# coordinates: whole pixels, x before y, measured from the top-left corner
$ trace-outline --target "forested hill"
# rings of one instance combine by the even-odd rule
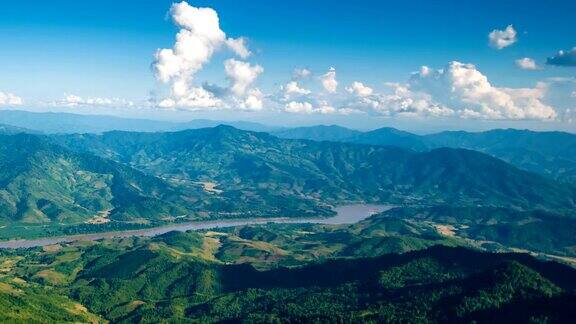
[[[54,137],[60,144],[73,150],[86,151],[135,167],[147,173],[166,178],[175,178],[187,181],[209,181],[217,184],[224,194],[238,193],[239,195],[263,198],[271,192],[287,196],[303,196],[330,202],[358,200],[398,203],[435,203],[502,205],[526,208],[550,208],[571,210],[574,206],[574,188],[516,168],[488,155],[470,150],[443,148],[425,152],[418,152],[397,147],[282,139],[263,133],[244,131],[227,126],[163,133],[108,132],[102,135],[71,135]]]
[[[555,131],[535,131],[515,129],[498,129],[480,132],[448,131],[426,135],[418,135],[392,128],[386,127],[367,132],[360,132],[340,127],[335,128],[323,126],[313,126],[309,127],[289,129],[271,133],[279,137],[342,142],[385,146],[389,145],[402,147],[420,151],[424,151],[442,147],[461,148],[479,151],[494,156],[525,170],[541,174],[557,180],[576,183],[576,135],[571,133]],[[342,134],[352,134],[346,137]],[[319,132],[323,137],[318,137]]]

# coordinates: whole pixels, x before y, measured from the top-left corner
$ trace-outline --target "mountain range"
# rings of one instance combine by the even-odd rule
[[[411,222],[377,215],[361,223],[347,226],[303,224],[244,226],[214,231],[167,233],[161,236],[59,244],[36,249],[0,251],[3,274],[0,278],[0,320],[8,322],[20,321],[57,322],[204,322],[404,322],[449,323],[473,322],[477,323],[544,322],[567,323],[574,317],[576,270],[554,262],[543,262],[525,254],[501,253],[484,253],[453,245],[466,244],[434,233],[429,224],[415,225]]]
[[[58,234],[62,225],[97,223],[80,231],[102,230],[121,224],[140,224],[157,225],[170,221],[247,217],[299,217],[332,215],[332,206],[355,202],[371,202],[419,207],[443,206],[466,207],[499,207],[528,211],[538,209],[569,217],[574,215],[576,190],[573,184],[522,170],[500,159],[478,151],[458,147],[470,147],[484,141],[496,153],[495,146],[521,142],[515,148],[543,145],[544,141],[539,136],[551,136],[559,142],[556,149],[542,148],[537,151],[548,156],[547,161],[557,161],[561,151],[569,158],[572,135],[565,133],[530,133],[509,130],[488,132],[482,136],[472,133],[444,133],[420,136],[388,128],[365,133],[344,130],[338,127],[319,127],[310,133],[316,140],[280,138],[274,134],[242,130],[229,126],[221,126],[170,132],[136,132],[118,131],[77,134],[41,134],[14,126],[3,127],[0,137],[0,221],[3,225],[0,237],[21,237],[22,233],[35,233],[29,229],[16,231],[11,225],[51,225],[49,233]],[[501,132],[517,134],[507,144]],[[298,137],[306,137],[308,130],[298,129]]]
[[[291,129],[273,133],[278,136],[285,138],[291,138],[342,142],[386,146],[397,146],[418,151],[426,151],[440,147],[461,148],[473,150],[485,153],[503,160],[522,169],[541,174],[560,181],[572,182],[576,181],[576,135],[564,132],[538,132],[526,130],[506,129],[499,129],[481,132],[449,131],[426,135],[418,135],[392,128],[382,128],[367,132],[357,132],[347,137],[342,134],[349,134],[349,130],[339,126],[313,126],[303,128]],[[322,129],[322,138],[318,140],[317,133]]]
[[[422,152],[441,147],[461,148],[479,151],[501,159],[522,169],[540,174],[564,182],[576,182],[576,134],[562,132],[540,132],[512,129],[499,129],[481,132],[449,131],[425,135],[419,135],[389,127],[364,132],[334,125],[328,126],[321,125],[308,127],[286,128],[268,126],[253,122],[235,121],[195,120],[180,122],[124,118],[108,116],[95,116],[64,113],[41,113],[13,110],[0,110],[0,133],[9,133],[20,132],[54,134],[91,133],[101,133],[115,130],[141,132],[160,132],[215,127],[221,124],[229,125],[242,130],[266,132],[278,137],[289,139],[305,139],[317,141],[331,141],[384,146],[396,146]]]
[[[278,127],[273,127],[253,122],[241,121],[221,121],[202,119],[198,119],[182,122],[129,118],[101,115],[85,115],[69,113],[47,112],[40,113],[21,110],[0,110],[0,124],[9,125],[14,128],[18,128],[23,131],[39,133],[52,134],[89,133],[99,133],[116,130],[145,132],[176,131],[180,130],[213,127],[223,124],[230,125],[240,129],[258,131],[275,131],[281,129]]]
[[[574,205],[574,187],[556,182],[515,168],[498,159],[471,150],[444,148],[421,152],[396,147],[281,139],[265,133],[242,131],[229,126],[219,126],[214,128],[158,133],[111,132],[100,135],[87,134],[58,136],[52,138],[61,145],[75,151],[87,152],[134,167],[148,174],[182,183],[202,181],[216,184],[224,197],[256,198],[262,205],[272,193],[278,197],[303,197],[320,202],[339,203],[346,201],[374,201],[390,203],[436,204],[441,203],[497,205],[537,208],[571,209]]]

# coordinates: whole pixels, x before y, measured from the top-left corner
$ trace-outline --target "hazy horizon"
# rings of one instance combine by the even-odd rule
[[[576,131],[576,49],[570,34],[571,22],[570,15],[576,8],[572,1],[559,1],[553,7],[537,3],[486,1],[481,3],[437,4],[421,1],[389,4],[372,1],[362,3],[301,2],[272,6],[261,1],[239,4],[224,1],[142,2],[137,6],[109,0],[100,2],[98,7],[65,1],[54,3],[37,2],[5,4],[0,17],[0,30],[5,47],[0,56],[0,109],[14,109],[114,115],[124,117],[179,121],[196,119],[239,120],[286,127],[332,124],[358,129],[372,129],[386,126],[421,132],[458,129],[473,131],[500,128]],[[25,10],[30,3],[34,4],[35,10]]]

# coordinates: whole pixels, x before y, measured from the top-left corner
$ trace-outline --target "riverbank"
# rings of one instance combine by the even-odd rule
[[[105,232],[63,236],[50,237],[34,239],[12,240],[0,242],[0,249],[30,248],[75,241],[93,241],[102,239],[119,238],[137,236],[155,236],[164,234],[173,231],[179,231],[183,232],[191,230],[199,230],[247,225],[252,225],[272,223],[311,223],[332,224],[334,225],[355,223],[367,218],[374,214],[379,213],[392,208],[392,206],[386,205],[362,204],[355,204],[351,205],[345,205],[334,208],[336,215],[332,217],[324,218],[259,218],[216,220],[182,223],[141,229]]]

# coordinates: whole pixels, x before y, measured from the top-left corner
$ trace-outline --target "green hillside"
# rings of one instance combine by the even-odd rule
[[[467,207],[437,206],[429,208],[399,208],[386,212],[383,216],[419,222],[431,222],[452,227],[455,235],[481,241],[495,242],[507,246],[557,255],[576,256],[576,220],[572,217],[566,217],[553,212],[548,212],[540,210],[524,211],[504,208],[486,207]]]
[[[54,223],[66,224],[83,222],[99,216],[118,220],[140,218],[154,219],[169,215],[182,214],[195,205],[191,199],[184,200],[181,193],[162,181],[120,164],[94,156],[80,153],[73,153],[38,136],[23,134],[11,136],[0,135],[0,221],[4,223],[11,222],[19,222],[31,224]],[[195,195],[197,200],[203,193],[199,190]]]
[[[570,211],[574,206],[575,189],[515,168],[497,159],[473,151],[453,149],[441,149],[420,153],[399,148],[338,143],[280,139],[267,134],[243,131],[227,126],[219,127],[170,133],[138,133],[112,132],[101,135],[78,135],[55,137],[56,141],[74,150],[87,151],[135,167],[147,173],[180,184],[206,182],[216,186],[216,194],[222,197],[244,201],[248,199],[263,205],[275,195],[285,198],[304,197],[318,201],[341,204],[347,201],[373,201],[416,204],[497,205],[531,208],[536,207]]]
[[[515,318],[527,322],[538,319],[560,322],[573,316],[573,308],[557,306],[573,304],[575,297],[572,292],[576,287],[576,270],[556,263],[539,261],[527,255],[499,253],[493,254],[446,246],[465,243],[447,240],[433,231],[432,227],[386,217],[376,217],[354,225],[344,226],[308,224],[245,226],[218,232],[169,233],[155,238],[132,238],[86,243],[81,242],[50,246],[40,249],[13,251],[0,251],[0,264],[3,268],[0,288],[19,289],[25,284],[33,292],[59,292],[62,297],[46,299],[40,310],[34,307],[36,300],[32,293],[21,294],[20,311],[28,317],[10,317],[18,319],[44,317],[58,322],[71,317],[69,310],[47,315],[49,310],[68,309],[72,305],[83,313],[77,316],[97,316],[115,322],[213,322],[217,321],[278,322],[396,322],[504,322]],[[12,304],[0,303],[0,314],[12,314],[16,300]],[[526,307],[536,304],[540,307]]]
[[[289,129],[273,134],[280,137],[318,140],[316,133],[322,133],[321,140],[384,146],[394,146],[421,151],[444,147],[469,149],[485,153],[503,160],[519,168],[546,176],[561,181],[574,183],[576,179],[576,134],[561,132],[542,132],[514,129],[498,129],[482,132],[448,131],[426,135],[418,135],[392,128],[386,127],[367,132],[359,132],[343,128],[333,131],[322,126],[310,126],[312,127]],[[341,134],[355,133],[347,137]]]

